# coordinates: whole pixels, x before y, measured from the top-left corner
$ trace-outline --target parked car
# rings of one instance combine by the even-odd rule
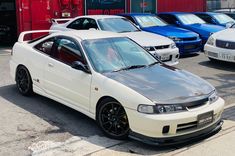
[[[210,37],[205,45],[205,53],[208,58],[213,61],[218,60],[220,60],[230,62],[235,62],[235,26],[234,24],[231,28],[215,33],[212,35]]]
[[[176,45],[179,49],[180,55],[184,55],[192,53],[196,53],[200,51],[201,49],[201,40],[198,34],[188,30],[180,28],[170,25],[164,21],[154,15],[150,14],[136,14],[132,13],[130,14],[121,14],[119,15],[125,17],[128,19],[138,26],[141,30],[165,36],[173,40],[176,44]]]
[[[202,40],[203,45],[205,44],[208,39],[210,35],[214,33],[225,29],[224,27],[210,24],[206,24],[206,22],[195,15],[191,13],[175,12],[170,12],[168,13],[162,13],[158,14],[158,16],[170,24],[193,31],[199,34]]]
[[[223,13],[229,16],[235,20],[235,9],[222,9],[220,10],[216,10],[213,12]]]
[[[69,31],[61,32],[49,31],[50,35],[31,41],[24,41],[24,36],[31,33],[40,33],[45,31],[24,32],[20,36],[18,42],[14,45],[10,65],[11,75],[16,81],[16,85],[20,93],[25,96],[32,94],[34,92],[59,102],[81,112],[97,121],[103,132],[108,136],[115,139],[124,139],[129,136],[137,140],[151,144],[171,144],[189,141],[200,138],[219,130],[222,124],[221,117],[224,105],[224,100],[218,96],[214,87],[204,80],[186,71],[162,64],[159,60],[151,55],[143,48],[129,38],[116,33],[91,30],[85,30],[81,31]]]
[[[80,16],[69,21],[63,24],[58,24],[55,19],[50,29],[53,30],[83,30],[94,29],[106,31],[116,32],[125,35],[133,40],[142,46],[152,54],[156,57],[159,57],[161,60],[169,65],[174,65],[178,64],[179,60],[179,51],[174,42],[170,39],[163,36],[146,32],[142,31],[135,26],[135,25],[125,18],[123,17],[118,16],[102,15],[93,15],[89,16]]]
[[[222,26],[227,27],[225,26],[229,23],[235,23],[235,20],[229,16],[225,14],[221,13],[209,12],[198,12],[194,13],[194,14],[205,21],[210,24],[213,24]]]

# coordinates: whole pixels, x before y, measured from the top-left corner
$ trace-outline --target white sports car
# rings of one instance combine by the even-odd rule
[[[174,65],[178,64],[179,60],[179,51],[174,42],[170,39],[166,37],[159,35],[147,32],[142,31],[135,26],[135,25],[125,18],[124,17],[107,15],[93,15],[89,16],[80,16],[76,18],[72,19],[71,19],[67,22],[63,24],[59,24],[58,22],[62,20],[63,21],[66,19],[57,19],[51,20],[54,22],[53,23],[50,29],[53,30],[83,30],[94,29],[114,32],[121,33],[126,36],[130,38],[139,44],[147,50],[152,54],[160,59],[164,62],[169,65]]]
[[[24,41],[24,35],[32,33],[40,33],[45,31],[39,31],[25,32],[21,34],[18,41],[13,47],[12,56],[10,63],[11,74],[15,80],[20,93],[26,96],[34,92],[59,102],[81,112],[95,120],[107,136],[117,139],[123,139],[129,136],[137,140],[156,145],[162,144],[164,145],[189,141],[200,138],[219,130],[222,124],[221,117],[224,105],[224,100],[218,97],[214,87],[202,79],[186,71],[162,64],[159,60],[150,55],[147,51],[130,39],[119,34],[108,32],[87,30],[79,31],[54,32],[44,37],[30,41]]]
[[[209,57],[210,60],[215,61],[213,60],[218,60],[230,62],[235,62],[235,26],[234,24],[233,28],[229,28],[219,32],[215,33],[212,35],[210,37],[204,47],[206,56]]]

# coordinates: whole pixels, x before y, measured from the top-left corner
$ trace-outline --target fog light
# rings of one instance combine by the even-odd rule
[[[169,126],[164,126],[162,132],[164,134],[169,133],[170,126],[168,125]]]

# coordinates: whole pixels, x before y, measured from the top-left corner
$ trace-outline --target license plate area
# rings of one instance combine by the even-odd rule
[[[200,127],[198,128],[203,127],[213,122],[213,111],[209,112],[198,115],[197,120],[197,126]]]
[[[224,54],[220,53],[219,56],[220,59],[227,60],[234,60],[234,57],[228,54]]]
[[[169,61],[171,59],[171,55],[167,54],[163,54],[165,55],[162,55],[159,57],[161,61]]]

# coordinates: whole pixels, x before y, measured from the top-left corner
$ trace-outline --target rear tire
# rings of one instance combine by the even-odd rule
[[[18,89],[21,94],[25,96],[29,96],[32,95],[33,91],[32,86],[32,80],[29,72],[25,66],[20,66],[17,68],[16,75],[16,84]]]
[[[119,139],[119,140],[128,138],[129,132],[129,126],[128,119],[126,113],[124,109],[120,103],[113,99],[105,99],[101,102],[100,106],[97,111],[97,121],[99,125],[104,133],[106,135],[111,138],[115,139]]]

